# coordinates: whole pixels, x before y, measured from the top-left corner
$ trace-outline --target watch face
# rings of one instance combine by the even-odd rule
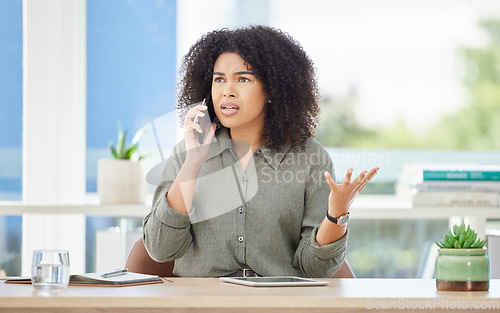
[[[349,221],[350,217],[349,215],[343,215],[345,216],[341,216],[338,220],[338,225],[342,226],[346,224]]]

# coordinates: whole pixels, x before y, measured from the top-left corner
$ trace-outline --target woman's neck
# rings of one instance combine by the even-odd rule
[[[233,146],[238,156],[238,160],[243,170],[245,170],[251,157],[252,157],[253,152],[263,146],[264,142],[263,134],[263,130],[259,132],[251,132],[249,131],[245,132],[233,129],[230,129],[230,134],[233,144]]]
[[[252,131],[247,131],[232,129],[230,129],[230,136],[236,149],[241,151],[242,150],[250,150],[252,153],[262,147],[265,141],[263,135],[263,130],[256,132]]]

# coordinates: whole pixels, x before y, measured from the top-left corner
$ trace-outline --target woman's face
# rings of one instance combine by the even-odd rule
[[[227,52],[220,55],[217,59],[214,65],[212,84],[212,98],[215,112],[222,125],[232,130],[241,129],[239,130],[260,131],[264,128],[265,106],[268,97],[265,95],[263,83],[254,75],[250,65],[246,63],[238,54]]]

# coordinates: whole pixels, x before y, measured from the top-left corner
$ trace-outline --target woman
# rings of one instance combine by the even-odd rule
[[[347,224],[349,207],[354,198],[377,172],[378,168],[363,172],[351,182],[352,169],[348,171],[342,184],[338,185],[332,180],[333,166],[327,151],[313,138],[319,112],[317,101],[318,95],[313,64],[299,44],[286,34],[270,27],[255,26],[233,30],[219,30],[206,35],[193,45],[183,61],[179,106],[185,129],[184,140],[176,146],[165,167],[162,181],[155,192],[152,212],[145,218],[143,226],[143,240],[150,256],[160,262],[176,259],[174,274],[181,276],[215,277],[248,274],[267,276],[288,275],[307,277],[331,277],[343,263],[347,241]],[[198,142],[198,134],[203,132],[198,121],[207,115],[214,121],[203,142]],[[206,102],[192,107],[193,103],[200,102],[206,98]]]

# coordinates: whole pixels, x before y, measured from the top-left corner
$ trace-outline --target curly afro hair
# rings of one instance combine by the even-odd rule
[[[244,61],[250,65],[254,73],[261,81],[270,102],[266,107],[264,132],[265,146],[278,152],[283,144],[291,143],[295,151],[298,145],[304,150],[306,140],[314,135],[318,123],[319,109],[318,102],[319,94],[316,81],[314,65],[299,43],[286,33],[280,30],[265,26],[251,26],[232,30],[226,29],[216,30],[205,35],[191,47],[182,62],[179,101],[177,107],[180,111],[182,123],[189,106],[206,98],[209,114],[212,120],[217,121],[210,96],[214,64],[219,55],[225,52],[237,53]]]

